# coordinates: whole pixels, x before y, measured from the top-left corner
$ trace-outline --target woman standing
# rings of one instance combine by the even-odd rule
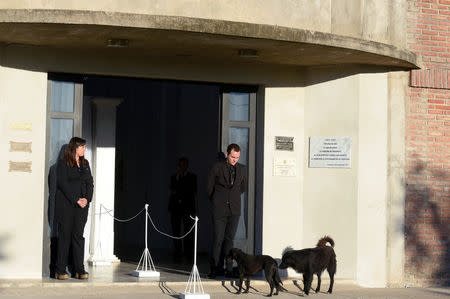
[[[69,250],[72,246],[74,272],[77,279],[88,279],[88,274],[84,268],[84,239],[83,234],[88,214],[88,208],[92,198],[93,192],[93,178],[90,170],[88,161],[83,157],[86,149],[86,141],[78,137],[72,137],[65,151],[62,159],[58,160],[57,165],[56,217],[58,228],[57,255],[55,277],[58,279],[68,279],[69,277],[66,271],[68,259]]]

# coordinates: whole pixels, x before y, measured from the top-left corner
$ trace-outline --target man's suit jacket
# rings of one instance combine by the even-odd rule
[[[239,163],[236,163],[236,175],[234,184],[231,186],[230,182],[229,171],[227,165],[227,161],[219,161],[214,164],[211,169],[208,177],[207,188],[208,195],[213,205],[213,216],[224,216],[228,208],[228,203],[229,201],[232,215],[241,215],[241,194],[245,192],[247,187],[247,171],[245,166]]]

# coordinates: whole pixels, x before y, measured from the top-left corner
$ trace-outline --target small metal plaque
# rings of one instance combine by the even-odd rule
[[[351,168],[351,137],[310,137],[309,162],[309,168]]]
[[[32,172],[31,169],[32,162],[21,162],[9,161],[9,172],[27,172],[31,173]]]
[[[276,136],[275,138],[275,142],[276,146],[275,148],[276,150],[293,151],[294,149],[294,143],[293,141],[294,137]]]
[[[294,159],[288,159],[276,158],[274,159],[273,170],[273,175],[276,176],[280,176],[295,177],[296,175],[296,160]]]
[[[31,153],[32,151],[31,147],[32,143],[30,142],[18,142],[10,141],[10,152],[27,152]]]

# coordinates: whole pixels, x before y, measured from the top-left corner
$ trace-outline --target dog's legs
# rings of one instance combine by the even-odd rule
[[[265,276],[266,279],[269,284],[270,288],[270,292],[268,296],[268,297],[272,296],[274,287],[274,278],[273,280],[274,274],[274,269],[269,269],[271,270],[264,270]],[[277,296],[277,293],[276,294]]]
[[[278,295],[278,292],[283,289],[282,288],[281,286],[282,282],[281,279],[279,275],[278,268],[275,268],[275,271],[273,276],[273,280],[275,284],[276,288],[275,296],[276,295]]]
[[[237,290],[236,294],[240,294],[242,290],[242,288],[244,275],[241,271],[240,275],[239,286],[238,292]]]
[[[246,291],[245,289],[244,293],[248,293],[249,292],[250,282],[250,275],[247,275],[246,284]]]
[[[330,284],[329,288],[327,292],[331,294],[333,289],[334,281],[334,272],[331,272],[329,269],[328,271],[330,278]]]
[[[318,283],[315,291],[317,294],[320,290],[321,284],[321,272],[320,272],[316,274],[318,278]]]
[[[311,289],[312,277],[312,273],[307,272],[303,274],[304,286],[304,291],[306,295],[309,295],[310,287]]]
[[[334,281],[334,276],[336,272],[336,261],[335,257],[334,257],[327,268],[327,272],[329,273],[330,279],[330,284],[329,288],[327,292],[331,294],[333,289]]]

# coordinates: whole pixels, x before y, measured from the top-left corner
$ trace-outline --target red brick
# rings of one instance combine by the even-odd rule
[[[428,102],[431,103],[439,104],[443,104],[445,103],[444,100],[440,99],[428,99]]]
[[[447,29],[447,27],[443,26],[431,26],[432,31],[433,30],[437,30],[446,31]]]
[[[419,23],[433,25],[439,25],[441,21],[429,19],[422,19],[418,21]]]
[[[448,7],[444,5],[438,5],[435,4],[431,5],[432,8],[437,9],[448,9]]]
[[[440,110],[428,110],[428,113],[433,114],[444,114],[444,111]]]
[[[432,15],[431,17],[432,19],[436,19],[445,20],[447,17],[444,15]]]
[[[425,30],[422,30],[422,34],[429,35],[437,35],[440,33],[436,31],[427,30],[423,29]]]
[[[444,275],[450,276],[439,270],[449,244],[447,234],[443,239],[442,233],[447,232],[450,224],[450,169],[450,67],[450,0],[407,0],[408,14],[407,25],[410,30],[407,36],[408,48],[415,53],[422,62],[422,69],[411,72],[410,87],[407,91],[406,104],[406,128],[405,132],[406,154],[406,167],[405,172],[407,184],[406,189],[405,214],[405,224],[407,229],[405,255],[405,278],[408,283],[421,285],[439,283]],[[423,111],[423,103],[427,103],[427,111]],[[422,29],[421,35],[416,31]],[[414,240],[409,239],[414,236]]]
[[[431,40],[444,41],[448,40],[445,38],[447,37],[437,36],[433,36],[432,35]]]
[[[434,9],[430,9],[424,8],[421,10],[423,13],[429,14],[433,14],[433,15],[438,13],[438,10]]]

